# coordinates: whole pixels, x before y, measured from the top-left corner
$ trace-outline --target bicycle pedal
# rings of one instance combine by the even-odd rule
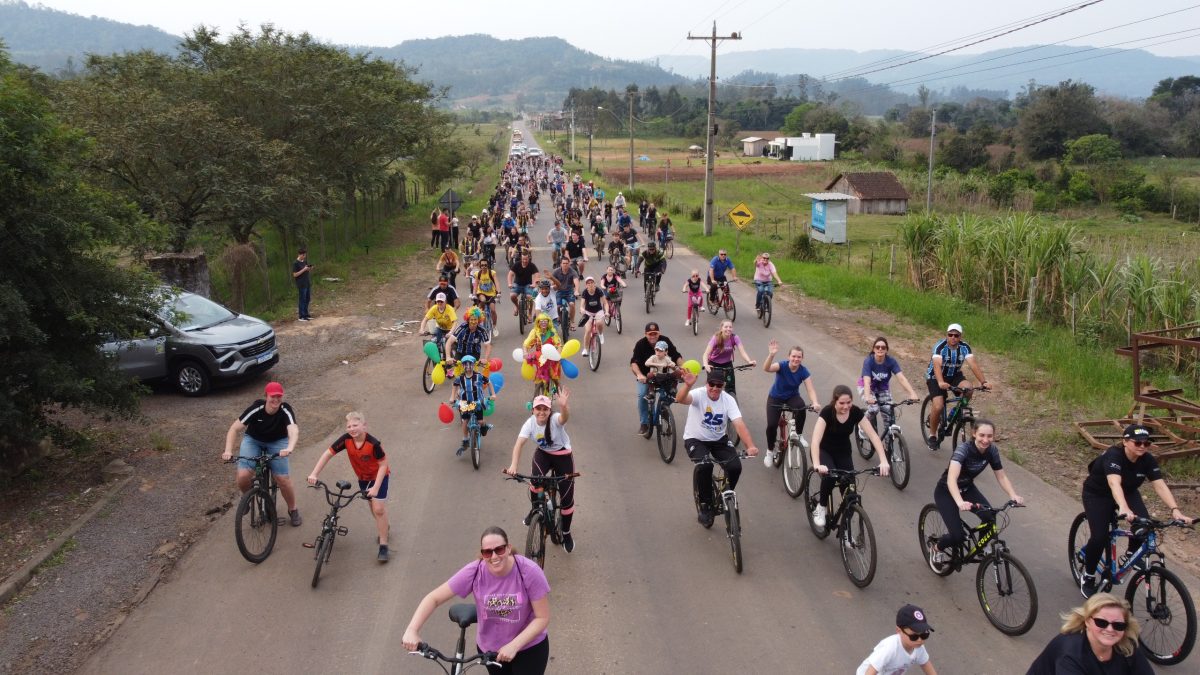
[[[337,534],[340,536],[346,536],[348,533],[348,527],[342,526],[337,527]]]
[[[313,542],[303,542],[302,545],[304,548],[308,548],[310,549],[315,548],[316,544]]]

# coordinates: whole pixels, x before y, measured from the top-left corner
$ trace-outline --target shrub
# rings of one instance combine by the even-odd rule
[[[795,236],[790,245],[789,252],[789,256],[794,260],[806,262],[822,262],[825,256],[822,250],[816,246],[807,232]]]
[[[692,208],[689,213],[689,218],[694,221],[702,221],[704,216],[704,209],[703,205],[699,205]]]

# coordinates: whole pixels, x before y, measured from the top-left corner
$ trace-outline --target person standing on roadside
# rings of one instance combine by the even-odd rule
[[[926,374],[927,389],[931,397],[930,416],[924,422],[927,426],[927,446],[932,450],[939,450],[937,431],[945,405],[948,390],[959,385],[965,381],[964,367],[969,367],[980,383],[980,388],[988,390],[988,383],[968,343],[962,340],[962,326],[956,322],[948,326],[945,337],[934,345],[931,358]]]
[[[288,456],[294,451],[298,438],[298,427],[295,413],[289,404],[283,402],[284,390],[280,382],[270,382],[265,388],[265,398],[254,401],[232,424],[227,433],[222,459],[229,462],[233,456],[233,448],[239,433],[245,432],[240,445],[238,457],[237,487],[244,495],[252,485],[255,458],[264,455],[270,455],[269,468],[286,502],[291,525],[296,528],[302,524],[289,471]]]
[[[307,249],[302,247],[298,250],[297,257],[293,264],[292,275],[298,291],[298,315],[300,321],[311,321],[309,307],[311,300],[311,277],[310,273],[313,267],[307,260]]]
[[[438,247],[443,249],[450,246],[450,236],[451,222],[447,213],[443,210],[439,210],[437,223],[439,234],[439,240]]]

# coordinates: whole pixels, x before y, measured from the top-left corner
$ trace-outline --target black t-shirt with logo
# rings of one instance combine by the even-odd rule
[[[256,440],[267,442],[279,440],[287,437],[287,426],[297,423],[295,414],[289,403],[283,402],[278,411],[273,415],[267,413],[265,399],[259,399],[249,406],[239,417],[239,421],[246,426],[246,434]]]
[[[1121,489],[1127,493],[1136,491],[1145,480],[1155,481],[1164,478],[1156,458],[1148,452],[1135,461],[1130,461],[1125,454],[1123,444],[1116,444],[1108,448],[1089,464],[1089,473],[1083,485],[1084,492],[1099,496],[1110,496],[1111,492],[1106,479],[1110,475],[1121,475]]]

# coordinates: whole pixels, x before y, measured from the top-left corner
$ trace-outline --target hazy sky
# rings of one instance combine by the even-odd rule
[[[835,3],[789,0],[606,0],[590,10],[588,2],[560,3],[543,0],[443,0],[439,2],[391,2],[356,0],[313,2],[274,0],[207,0],[183,3],[174,0],[41,0],[45,6],[87,16],[94,15],[134,24],[149,24],[180,36],[201,23],[227,30],[243,22],[253,27],[268,22],[290,32],[306,31],[323,40],[340,44],[390,46],[409,39],[480,33],[503,38],[558,36],[581,48],[609,57],[637,59],[666,54],[707,54],[705,42],[684,40],[688,32],[709,34],[715,17],[719,34],[743,33],[743,41],[723,43],[721,51],[796,47],[919,50],[972,35],[992,33],[1090,0],[1008,0],[1001,2],[978,0],[845,0]],[[962,51],[967,54],[1002,47],[1061,42],[1102,46],[1143,38],[1152,38],[1119,46],[1144,48],[1161,56],[1200,55],[1200,4],[1194,0],[1102,0],[1098,4]],[[1073,38],[1175,10],[1176,14],[1095,35]],[[1190,28],[1198,29],[1189,34],[1165,35]]]

